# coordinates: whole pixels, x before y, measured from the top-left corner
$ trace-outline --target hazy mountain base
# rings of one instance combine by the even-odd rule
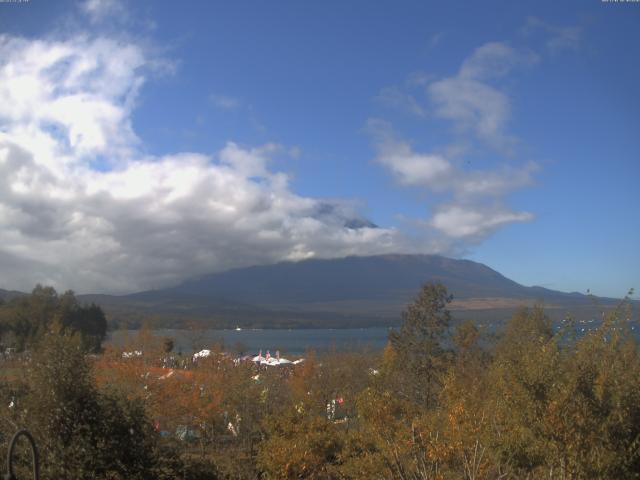
[[[398,325],[401,311],[415,296],[426,282],[443,283],[454,296],[451,308],[459,319],[501,322],[509,319],[519,305],[544,304],[553,320],[559,320],[571,312],[581,321],[602,316],[602,310],[617,304],[617,299],[597,299],[577,293],[560,292],[540,287],[525,287],[480,263],[431,255],[382,255],[324,260],[316,259],[237,269],[192,279],[175,287],[120,296],[100,295],[85,295],[80,298],[102,305],[112,322],[123,328],[136,328],[147,318],[157,328],[183,328],[194,322],[210,328],[233,328],[237,326],[259,328],[344,328]]]
[[[482,322],[502,322],[507,320],[520,305],[544,304],[550,318],[557,321],[570,314],[583,321],[602,317],[602,311],[615,305],[617,300],[520,285],[483,264],[433,255],[380,255],[323,260],[315,259],[236,269],[192,279],[174,287],[125,295],[78,295],[80,301],[100,305],[105,311],[111,328],[137,328],[146,322],[156,328],[187,328],[195,324],[205,328],[345,328],[398,325],[401,311],[415,296],[426,282],[439,282],[446,286],[454,298],[451,309],[459,320],[476,320]],[[0,297],[9,298],[25,294],[0,290]]]
[[[196,324],[202,328],[221,329],[241,327],[246,328],[355,328],[398,326],[402,307],[385,304],[378,309],[369,302],[342,302],[338,305],[333,304],[327,305],[318,303],[286,309],[284,305],[273,309],[239,306],[234,308],[217,306],[210,304],[179,302],[166,303],[117,301],[91,296],[79,296],[85,301],[89,299],[101,305],[110,323],[110,328],[138,328],[145,323],[155,328],[190,328]],[[537,304],[535,300],[500,299],[494,303],[500,307],[491,307],[494,300],[480,299],[469,301],[459,301],[454,303],[451,309],[457,321],[476,321],[482,323],[505,323],[519,307]],[[583,321],[602,317],[602,312],[612,308],[616,304],[609,300],[595,302],[590,305],[553,305],[544,307],[548,315],[554,321],[559,321],[569,316]],[[480,303],[483,308],[476,308]],[[370,309],[370,313],[362,313]]]
[[[77,295],[78,300],[84,303],[95,303],[104,310],[111,329],[135,329],[147,324],[155,328],[190,328],[197,324],[200,328],[222,329],[239,327],[246,328],[357,328],[399,326],[401,312],[407,302],[376,300],[362,300],[319,302],[291,305],[272,305],[260,307],[239,303],[216,301],[204,297],[177,295],[163,297],[159,295],[147,296],[140,294],[124,296],[98,295]],[[450,308],[455,314],[456,321],[476,321],[482,323],[506,322],[519,307],[542,303],[536,299],[490,298],[454,299]],[[559,321],[569,316],[585,321],[594,318],[601,318],[603,311],[610,310],[618,302],[611,299],[591,298],[585,297],[570,302],[547,304],[544,309],[553,321]],[[0,290],[0,298],[11,299],[26,296],[25,292]],[[639,301],[631,303],[637,310]]]

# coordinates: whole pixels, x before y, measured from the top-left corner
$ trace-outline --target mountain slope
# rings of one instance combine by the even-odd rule
[[[599,297],[594,304],[594,298],[577,293],[564,293],[540,287],[526,287],[511,280],[485,265],[468,260],[453,259],[435,255],[399,255],[355,256],[337,259],[316,259],[237,269],[191,279],[175,287],[120,296],[97,294],[77,296],[82,302],[93,302],[103,307],[110,321],[134,327],[148,320],[155,326],[182,327],[194,322],[214,328],[245,326],[260,328],[326,327],[331,328],[398,324],[401,318],[401,312],[426,282],[442,282],[455,297],[451,307],[455,318],[483,321],[505,320],[510,317],[516,307],[542,301],[551,317],[558,319],[570,313],[579,318],[591,318],[618,301]],[[25,294],[0,289],[0,299],[8,299]]]
[[[158,325],[175,325],[194,320],[216,327],[250,326],[263,328],[272,327],[332,327],[386,325],[399,323],[401,311],[415,296],[425,282],[442,282],[454,296],[453,310],[458,319],[506,320],[519,305],[543,302],[552,316],[558,318],[569,312],[585,318],[598,314],[591,298],[577,293],[564,293],[543,288],[522,286],[483,264],[467,260],[459,260],[433,255],[383,255],[323,260],[315,259],[236,269],[192,279],[172,288],[142,292],[125,296],[85,295],[81,299],[95,302],[103,306],[111,318],[135,324],[142,318],[153,317]],[[599,299],[601,305],[611,305],[615,300]]]
[[[284,262],[273,265],[237,269],[193,279],[167,291],[184,294],[239,301],[247,303],[264,305],[343,301],[350,300],[404,300],[414,296],[423,283],[439,281],[446,285],[450,292],[458,299],[495,297],[506,298],[567,298],[573,295],[535,287],[524,287],[482,264],[468,260],[459,260],[433,255],[383,255],[379,256],[359,257],[355,256],[338,259]]]
[[[18,297],[25,295],[25,293],[17,291],[12,291],[1,289],[0,290],[0,300],[6,301]]]

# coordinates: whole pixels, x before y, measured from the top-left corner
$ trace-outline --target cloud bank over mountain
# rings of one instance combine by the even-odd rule
[[[120,292],[169,285],[189,276],[239,266],[273,262],[277,260],[393,251],[403,248],[400,234],[393,228],[378,228],[362,221],[353,229],[354,220],[361,220],[351,202],[301,197],[290,190],[288,174],[269,169],[270,158],[287,152],[273,143],[249,149],[231,142],[214,154],[184,152],[159,156],[147,155],[133,128],[132,115],[139,91],[148,78],[167,66],[138,44],[109,37],[76,34],[64,39],[30,39],[7,36],[0,37],[0,259],[4,282],[12,282],[12,287],[28,289],[37,281],[85,291],[98,290]]]
[[[193,276],[243,266],[317,257],[324,258],[397,252],[450,254],[481,241],[505,224],[531,220],[534,215],[507,207],[506,194],[532,184],[537,165],[532,163],[481,170],[462,169],[448,152],[417,152],[385,120],[369,119],[368,128],[374,139],[378,163],[386,168],[400,185],[441,193],[449,198],[435,205],[429,218],[420,220],[419,232],[410,234],[396,227],[377,226],[358,209],[365,199],[316,198],[295,193],[288,172],[274,169],[272,160],[292,156],[292,150],[274,142],[256,146],[241,145],[231,140],[217,152],[174,152],[152,156],[134,129],[133,116],[145,84],[157,76],[180,74],[176,64],[138,37],[98,27],[114,16],[123,21],[129,18],[123,4],[115,0],[88,0],[79,10],[94,27],[92,33],[75,29],[38,38],[0,35],[0,266],[5,287],[28,289],[38,282],[81,291],[126,292],[168,286]],[[527,68],[537,62],[537,56],[494,41],[478,48],[452,77],[426,79],[420,83],[431,106],[426,108],[396,86],[383,89],[378,101],[404,109],[421,118],[430,116],[453,124],[457,130],[504,152],[516,141],[505,131],[511,108],[507,96],[490,83],[517,68]],[[241,104],[233,97],[219,95],[209,98],[221,110],[233,110]]]

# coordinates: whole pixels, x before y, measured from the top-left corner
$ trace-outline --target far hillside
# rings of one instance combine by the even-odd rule
[[[542,303],[553,318],[561,318],[569,313],[581,318],[599,316],[603,308],[612,307],[618,300],[592,297],[578,293],[566,293],[535,286],[523,286],[481,263],[432,255],[384,255],[380,256],[354,256],[338,259],[315,259],[236,269],[194,278],[174,287],[120,296],[100,295],[79,296],[86,301],[93,301],[103,306],[111,320],[135,327],[145,318],[160,326],[181,326],[193,322],[213,328],[244,326],[263,328],[323,327],[334,328],[395,325],[399,323],[401,312],[426,282],[441,282],[455,296],[451,307],[457,318],[484,321],[507,320],[518,306]]]

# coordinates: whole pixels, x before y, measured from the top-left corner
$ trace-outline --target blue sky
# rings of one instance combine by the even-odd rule
[[[640,4],[587,2],[197,2],[189,3],[103,0],[46,2],[33,0],[25,3],[0,3],[0,66],[3,70],[0,102],[0,153],[4,193],[0,199],[0,260],[3,288],[27,288],[37,281],[82,291],[123,292],[172,284],[190,276],[233,267],[281,260],[401,251],[442,254],[479,260],[522,284],[622,297],[630,287],[640,288],[640,216],[638,212],[640,168],[640,63],[638,59]],[[373,221],[379,228],[348,228],[353,218]]]

